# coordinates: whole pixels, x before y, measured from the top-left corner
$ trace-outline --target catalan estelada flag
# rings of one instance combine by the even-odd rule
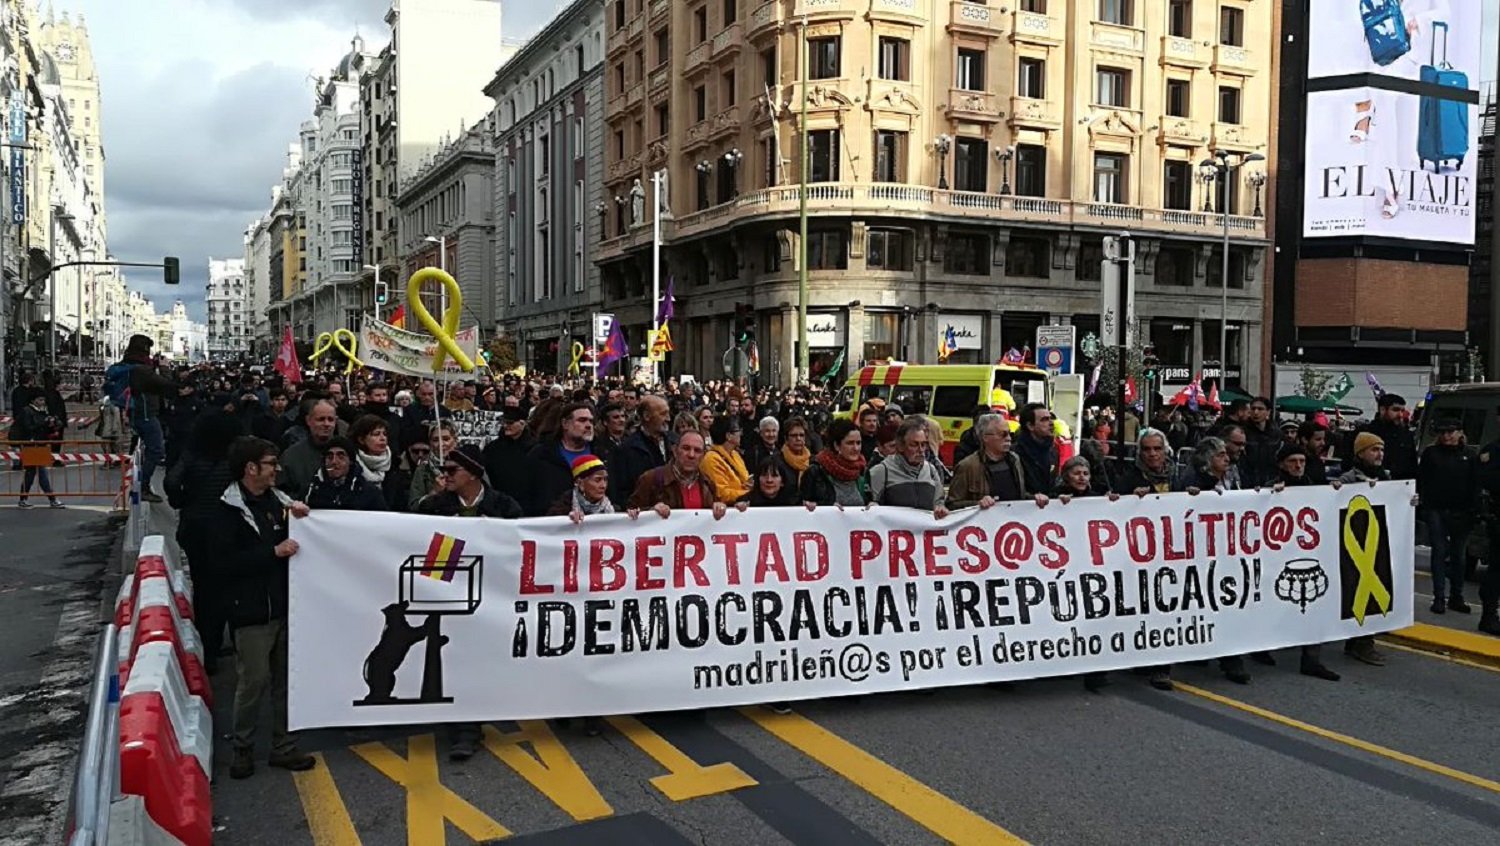
[[[465,541],[451,536],[434,533],[424,560],[424,564],[421,574],[426,577],[447,582],[452,582],[465,546]]]

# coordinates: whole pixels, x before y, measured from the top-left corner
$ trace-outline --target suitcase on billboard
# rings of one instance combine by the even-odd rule
[[[1424,170],[1428,162],[1432,162],[1434,172],[1439,171],[1445,162],[1455,162],[1455,169],[1461,168],[1469,150],[1469,104],[1462,100],[1422,95],[1419,108],[1418,155]],[[1448,25],[1444,22],[1433,22],[1432,62],[1421,67],[1421,83],[1466,91],[1470,88],[1467,74],[1453,68],[1447,59]],[[1437,37],[1440,28],[1443,35],[1442,59],[1438,58]]]
[[[1377,65],[1387,66],[1410,51],[1410,43],[1403,12],[1399,0],[1360,0],[1360,13],[1366,40],[1373,60]]]

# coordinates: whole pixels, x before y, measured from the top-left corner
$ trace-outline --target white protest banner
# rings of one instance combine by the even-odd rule
[[[589,517],[578,527],[561,517],[515,521],[323,511],[293,522],[291,535],[302,547],[290,564],[290,720],[293,728],[539,718],[709,707],[1009,680],[1164,664],[1344,639],[1406,627],[1413,621],[1414,511],[1410,481],[1259,492],[1086,499],[1039,508],[1029,501],[961,512],[942,520],[911,510],[754,509],[715,520],[706,512]]]
[[[409,332],[366,315],[362,325],[358,348],[359,356],[367,367],[392,373],[449,381],[460,381],[474,378],[473,374],[463,372],[449,357],[443,373],[435,374],[432,366],[438,350],[437,342],[429,335]],[[473,360],[478,361],[478,327],[470,327],[457,333],[455,340],[460,348]]]
[[[468,444],[484,447],[503,433],[504,419],[501,411],[476,410],[469,411],[443,412],[443,418],[453,423],[458,441],[461,445]]]

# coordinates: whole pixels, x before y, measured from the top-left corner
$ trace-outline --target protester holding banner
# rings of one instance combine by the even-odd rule
[[[1042,504],[1046,499],[1046,492],[1029,492],[1020,458],[1012,449],[1013,437],[1004,418],[997,414],[991,413],[980,417],[975,426],[980,449],[959,462],[955,468],[948,496],[948,505],[955,510],[975,506],[987,508],[998,502],[1023,500],[1034,493]]]
[[[801,491],[802,481],[812,464],[813,453],[809,446],[809,425],[801,416],[791,416],[782,428],[784,434],[784,442],[781,448],[773,457],[783,468],[788,487],[794,491]]]
[[[272,711],[271,766],[296,771],[309,770],[317,764],[313,757],[298,750],[287,729],[288,650],[288,559],[300,550],[297,542],[288,538],[289,517],[305,517],[310,510],[275,487],[279,465],[276,445],[262,439],[243,437],[232,443],[226,459],[235,480],[223,491],[220,504],[205,527],[214,559],[224,574],[225,613],[233,634],[236,659],[236,686],[234,695],[231,778],[243,779],[253,775],[255,738],[264,700],[269,696]]]
[[[1320,483],[1315,481],[1308,471],[1315,462],[1306,449],[1299,442],[1281,446],[1277,454],[1277,475],[1274,481],[1276,491],[1326,485],[1327,481]],[[1339,681],[1341,676],[1321,662],[1321,647],[1318,643],[1301,646],[1300,672],[1304,675],[1330,681]],[[1264,660],[1270,653],[1255,653],[1255,657],[1262,663],[1274,664],[1274,660]]]
[[[712,482],[701,474],[701,464],[706,451],[704,438],[695,431],[681,435],[673,449],[672,460],[665,465],[646,472],[640,478],[627,504],[632,517],[644,510],[652,510],[665,519],[674,509],[712,509],[716,517],[722,517],[726,510],[725,504],[717,498]]]
[[[762,460],[752,476],[752,487],[748,494],[739,501],[750,507],[787,507],[799,504],[797,488],[791,484],[784,466],[774,456]]]
[[[863,434],[848,420],[833,420],[826,431],[824,448],[816,455],[802,481],[800,488],[801,499],[807,507],[832,506],[840,508],[867,507],[870,501],[868,491],[867,465],[862,450]]]
[[[869,488],[872,501],[880,505],[900,506],[932,511],[939,520],[947,514],[945,485],[926,457],[929,444],[928,428],[924,419],[913,418],[903,421],[896,433],[897,453],[890,455],[869,470]]]
[[[607,496],[608,484],[608,470],[603,461],[596,456],[589,454],[575,459],[571,468],[574,485],[555,502],[548,512],[548,516],[567,516],[576,524],[581,525],[585,517],[617,513]]]
[[[710,428],[713,445],[704,457],[702,463],[702,472],[713,484],[718,501],[727,505],[736,503],[748,495],[751,489],[751,478],[744,459],[740,452],[742,429],[738,418],[731,414],[715,418]]]
[[[376,511],[388,510],[385,496],[379,484],[367,481],[359,470],[355,470],[357,449],[350,439],[336,436],[323,446],[324,465],[314,477],[302,499],[313,510],[343,510]]]

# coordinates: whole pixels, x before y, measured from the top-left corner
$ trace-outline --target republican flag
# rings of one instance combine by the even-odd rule
[[[657,324],[664,324],[674,318],[675,314],[675,277],[669,277],[668,285],[664,296],[660,303],[657,318]]]
[[[1002,359],[1001,364],[1016,365],[1024,364],[1025,360],[1025,354],[1012,346],[1005,354]]]
[[[761,366],[761,361],[757,343],[752,339],[747,346],[747,358],[749,369],[752,374],[759,374]]]
[[[939,346],[938,354],[940,362],[946,362],[954,353],[958,351],[958,345],[955,328],[951,325],[948,325]]]
[[[273,367],[289,384],[300,384],[302,377],[301,367],[297,355],[291,327],[288,324],[285,328],[281,345]]]
[[[599,369],[604,369],[625,358],[628,353],[628,346],[619,320],[613,323],[610,334],[604,345],[600,350],[599,363]]]
[[[404,329],[405,327],[405,304],[401,304],[396,307],[389,316],[388,324],[394,327]]]
[[[456,574],[465,546],[465,540],[435,532],[432,538],[420,572],[421,576],[450,583]]]
[[[1385,392],[1373,373],[1366,371],[1365,377],[1368,385],[1372,391],[1377,402]]]
[[[1222,407],[1217,383],[1216,381],[1211,390],[1207,399],[1208,405],[1212,408],[1218,408]]]

